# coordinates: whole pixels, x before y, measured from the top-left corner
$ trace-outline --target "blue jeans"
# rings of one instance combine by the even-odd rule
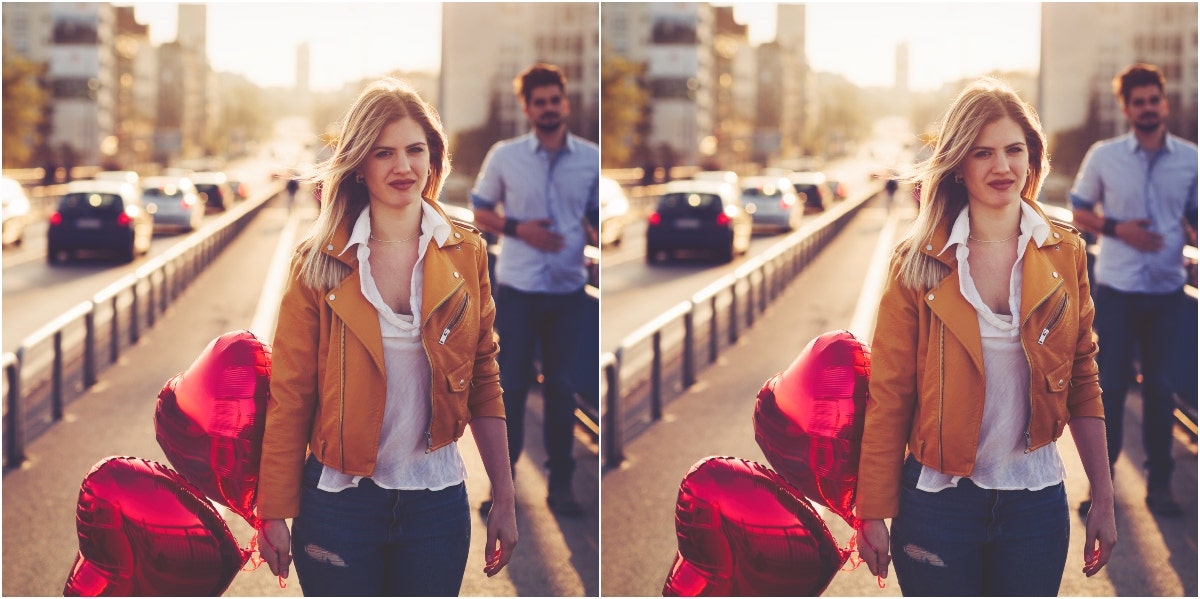
[[[575,400],[570,378],[574,359],[579,353],[580,325],[586,317],[587,295],[583,289],[567,294],[529,293],[499,284],[495,290],[497,313],[495,326],[500,337],[499,363],[506,416],[510,461],[514,469],[523,448],[526,399],[536,377],[534,366],[535,349],[540,341],[542,363],[544,412],[543,435],[548,462],[550,485],[569,485],[575,468],[573,453]]]
[[[1174,463],[1171,455],[1174,405],[1171,380],[1173,364],[1188,303],[1183,290],[1167,294],[1126,293],[1102,285],[1095,288],[1094,297],[1096,314],[1094,327],[1099,338],[1098,366],[1104,406],[1109,463],[1115,463],[1123,447],[1123,417],[1127,393],[1132,381],[1135,344],[1140,354],[1143,406],[1143,437],[1149,485],[1169,483]]]
[[[1036,491],[982,489],[966,478],[960,479],[957,486],[934,493],[918,490],[916,486],[922,466],[910,456],[903,468],[899,513],[892,521],[891,542],[892,561],[901,590],[907,596],[1057,596],[1065,566],[1070,530],[1065,488],[1062,483]]]
[[[359,485],[335,493],[317,489],[323,465],[310,455],[304,467],[300,514],[293,521],[292,554],[300,584],[306,596],[458,596],[468,557],[471,529],[470,512],[464,483],[441,490],[392,490],[379,487],[368,478],[361,479]]]

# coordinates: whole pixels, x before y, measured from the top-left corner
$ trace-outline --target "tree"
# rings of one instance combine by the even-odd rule
[[[49,102],[49,95],[39,82],[45,71],[45,65],[31,61],[16,53],[6,45],[3,50],[3,117],[2,121],[3,153],[3,166],[8,167],[30,167],[34,149],[43,145],[39,128]]]
[[[451,141],[450,146],[452,154],[452,164],[454,172],[472,177],[478,174],[487,153],[496,142],[501,140],[505,137],[500,125],[500,109],[501,99],[498,93],[494,91],[490,94],[488,115],[483,124],[478,127],[458,132]]]
[[[631,166],[634,150],[642,144],[641,125],[648,103],[648,94],[640,82],[645,72],[645,65],[632,62],[612,52],[605,52],[602,64],[601,104],[603,129],[601,133],[602,165],[609,168]]]

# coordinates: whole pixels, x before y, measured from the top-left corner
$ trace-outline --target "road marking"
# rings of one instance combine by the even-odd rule
[[[848,331],[861,341],[869,343],[873,331],[880,298],[888,271],[888,267],[893,250],[895,234],[899,224],[899,210],[893,208],[889,212],[878,239]]]
[[[261,340],[270,342],[273,338],[278,308],[286,282],[290,262],[294,251],[296,233],[299,226],[299,210],[293,210],[288,216],[270,265],[250,329],[253,334]]]

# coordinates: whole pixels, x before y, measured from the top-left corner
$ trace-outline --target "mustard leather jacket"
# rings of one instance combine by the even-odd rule
[[[354,269],[334,289],[314,290],[298,282],[299,252],[293,257],[290,280],[282,298],[272,352],[272,372],[258,488],[258,517],[265,519],[290,518],[298,514],[303,464],[309,450],[322,462],[350,475],[370,476],[374,470],[385,405],[386,381],[382,339],[376,308],[362,295],[356,251],[338,255],[348,242],[354,219],[349,219],[322,251]],[[486,244],[476,229],[450,219],[451,233],[443,246],[431,240],[424,258],[421,337],[432,369],[431,394],[432,417],[426,434],[428,452],[457,441],[473,417],[505,416],[497,360],[498,346],[493,329],[495,310],[487,268]]]
[[[881,299],[872,348],[872,360],[856,496],[857,516],[862,519],[891,518],[898,513],[901,467],[908,451],[920,462],[946,474],[969,477],[973,471],[983,411],[985,387],[981,338],[975,308],[961,295],[955,253],[938,254],[948,241],[950,222],[943,222],[923,248],[925,254],[951,267],[951,273],[931,289],[917,292],[898,283],[899,253],[893,256],[890,275]],[[1094,313],[1086,270],[1085,245],[1074,228],[1046,219],[1052,230],[1041,248],[1031,239],[1023,257],[1019,336],[1031,369],[1030,399],[1031,415],[1025,432],[1027,453],[1056,441],[1072,417],[1104,417],[1095,356],[1098,347],[1092,329]]]

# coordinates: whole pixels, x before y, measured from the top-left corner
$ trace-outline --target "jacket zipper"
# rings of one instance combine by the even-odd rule
[[[344,423],[345,421],[346,381],[345,360],[345,322],[340,320],[340,354],[341,358],[340,365],[341,372],[340,377],[341,395],[339,405],[340,412],[339,417],[339,437],[340,469],[343,473],[346,470],[345,461]]]
[[[434,394],[432,393],[433,383],[431,379],[430,408],[430,417],[426,432],[427,447],[425,453],[428,454],[432,453],[433,398]],[[464,280],[460,279],[454,290],[428,311],[428,314],[432,314],[443,306],[454,294],[461,287],[465,284]],[[427,359],[430,365],[431,378],[432,380],[432,374],[435,370],[428,351],[425,351]],[[443,337],[448,333],[443,333]],[[440,339],[439,343],[443,343]],[[463,309],[465,310],[465,304]]]
[[[438,341],[440,345],[444,345],[448,336],[452,330],[461,320],[469,303],[469,294],[466,294],[460,305],[443,331]]]
[[[1032,453],[1032,445],[1031,430],[1034,407],[1033,404],[1033,394],[1031,389],[1029,396],[1029,414],[1027,420],[1027,424],[1024,433],[1026,444],[1025,454]],[[1063,280],[1060,278],[1057,285],[1046,295],[1038,301],[1030,311],[1029,314],[1031,319],[1034,312],[1052,296],[1063,284]],[[1030,369],[1031,387],[1032,385],[1033,365],[1023,337],[1019,337],[1021,340],[1021,345]],[[1048,334],[1048,331],[1043,331],[1042,336],[1039,340],[1040,345],[1044,339],[1044,336]],[[1061,317],[1061,313],[1051,320],[1056,322]],[[1061,310],[1065,312],[1065,296],[1064,303]],[[1022,324],[1028,323],[1028,317]]]
[[[939,419],[938,417],[939,435],[938,445],[939,453],[939,470],[945,468],[944,457],[944,441],[943,426],[944,422],[945,382],[945,364],[944,335],[945,325],[944,321],[939,323],[939,350],[941,362],[940,367],[941,371],[939,395]]]
[[[1065,312],[1068,300],[1067,294],[1064,294],[1050,320],[1039,336],[1038,343],[1040,345],[1044,345],[1045,340],[1050,332],[1058,323]]]

